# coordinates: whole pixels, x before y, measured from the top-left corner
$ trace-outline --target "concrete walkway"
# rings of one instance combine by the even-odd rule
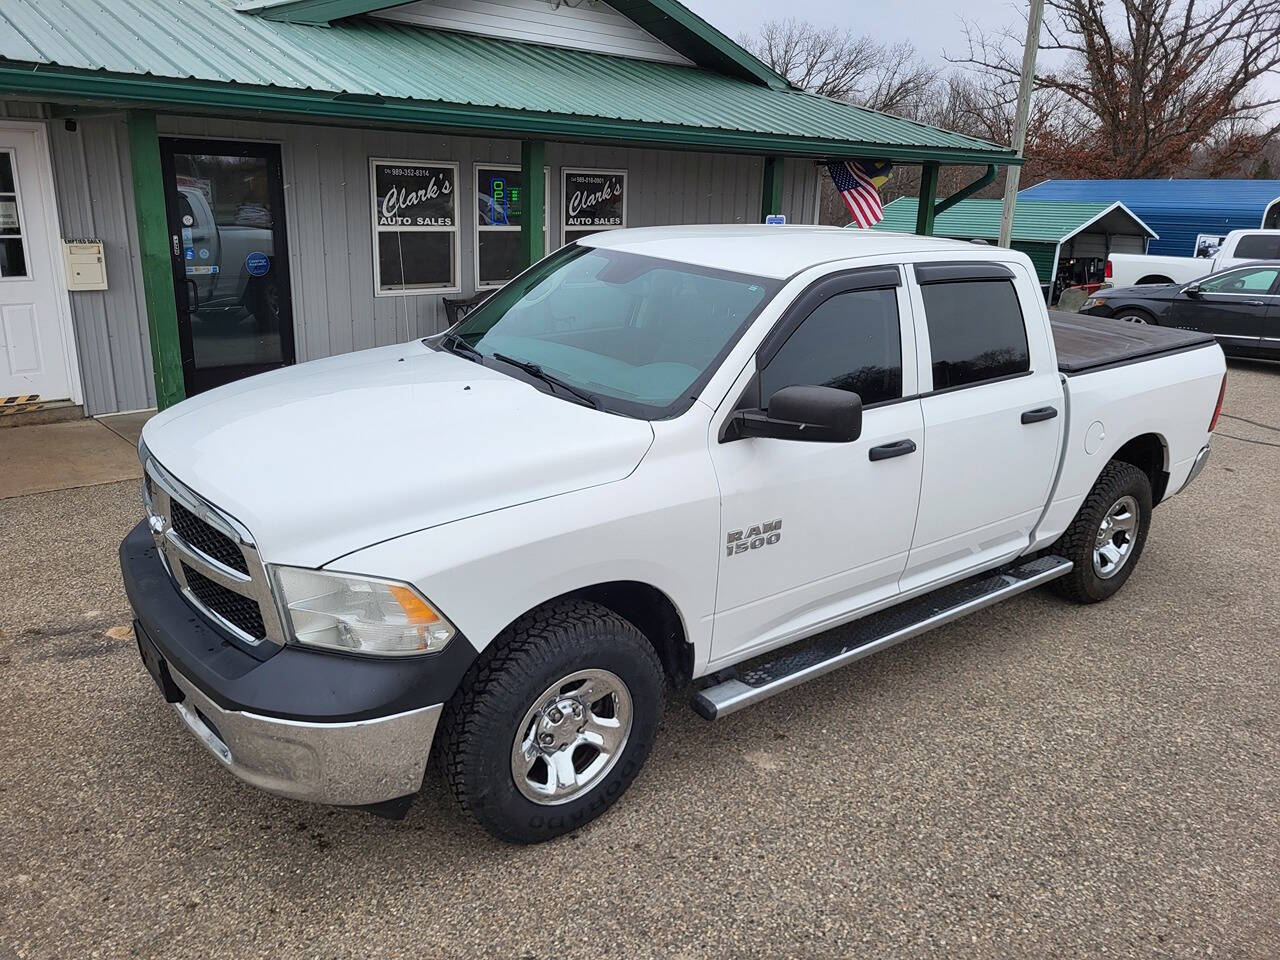
[[[142,427],[154,410],[115,416],[0,429],[0,499],[114,482],[142,477],[136,449]]]

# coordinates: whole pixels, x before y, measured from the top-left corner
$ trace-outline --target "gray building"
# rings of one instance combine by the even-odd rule
[[[987,166],[1019,161],[1001,147],[801,92],[674,0],[590,0],[575,7],[541,0],[425,0],[397,5],[361,0],[187,0],[180,15],[164,0],[65,0],[55,23],[39,0],[0,1],[0,397],[70,402],[96,414],[167,405],[220,383],[278,366],[429,335],[447,327],[450,313],[498,286],[548,251],[598,230],[673,223],[752,222],[780,212],[791,222],[814,222],[825,161],[857,159],[924,165],[925,199],[916,229],[930,231],[934,212],[959,199],[934,197],[939,164]]]

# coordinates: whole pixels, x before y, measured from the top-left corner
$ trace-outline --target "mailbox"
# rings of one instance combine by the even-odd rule
[[[103,244],[100,240],[92,239],[63,240],[63,249],[68,291],[106,290],[107,284]]]

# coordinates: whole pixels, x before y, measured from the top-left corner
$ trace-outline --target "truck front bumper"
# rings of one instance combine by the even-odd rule
[[[410,797],[420,789],[440,713],[476,654],[468,641],[459,634],[440,654],[394,660],[346,656],[292,647],[252,656],[186,602],[161,563],[146,523],[141,523],[120,545],[122,575],[136,617],[134,628],[142,661],[185,725],[221,764],[244,781],[278,795],[326,804],[364,806]]]

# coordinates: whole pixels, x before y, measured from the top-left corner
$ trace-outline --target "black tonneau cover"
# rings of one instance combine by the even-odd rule
[[[1131,363],[1215,343],[1213,335],[1195,331],[1132,323],[1109,318],[1054,311],[1050,311],[1050,324],[1056,347],[1059,370],[1069,376],[1083,373],[1105,367]]]

